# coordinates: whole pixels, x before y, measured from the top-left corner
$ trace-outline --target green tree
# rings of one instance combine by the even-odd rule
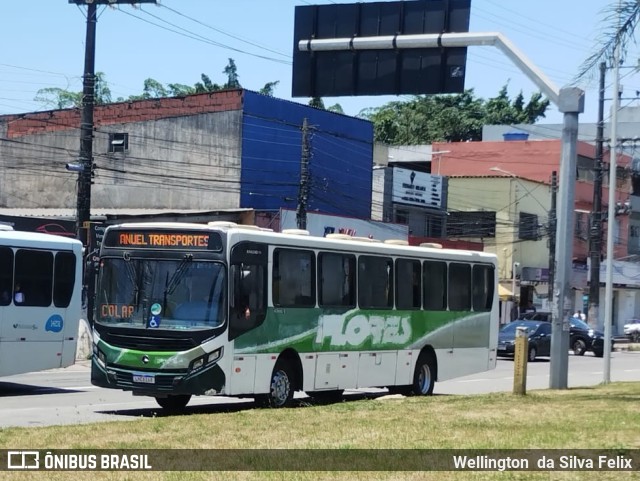
[[[195,87],[190,86],[184,84],[174,83],[172,84],[168,84],[167,87],[170,97],[176,97],[189,95],[195,93]]]
[[[219,90],[224,88],[219,85],[212,82],[210,78],[206,74],[202,73],[201,76],[201,82],[197,82],[194,86],[194,93],[200,93],[211,92]]]
[[[44,88],[37,91],[34,101],[41,103],[47,107],[53,109],[78,108],[82,106],[83,92],[73,92],[65,89],[57,88]],[[94,100],[96,104],[106,104],[112,102],[111,92],[106,81],[105,75],[102,71],[95,74],[95,96]]]
[[[325,106],[324,100],[320,97],[312,97],[308,103],[308,105],[316,108],[325,110],[337,113],[344,114],[344,111],[341,105],[338,103],[328,107]]]
[[[259,93],[263,95],[272,96],[274,95],[274,91],[277,86],[280,82],[281,81],[273,81],[265,84],[262,89],[259,90]]]
[[[229,89],[233,89],[241,87],[239,80],[239,76],[237,72],[237,68],[234,59],[230,58],[229,57],[227,66],[224,68],[223,72],[227,77],[227,81],[224,85],[224,88]]]
[[[508,96],[507,87],[503,86],[497,96],[486,101],[475,97],[472,88],[459,94],[449,95],[417,96],[408,101],[399,101],[391,102],[377,108],[366,109],[360,113],[361,117],[371,120],[374,124],[374,134],[377,141],[398,145],[431,143],[437,141],[457,141],[480,140],[483,124],[532,123],[543,116],[550,102],[537,93],[533,95],[526,105],[521,92],[512,102]]]
[[[308,103],[309,106],[314,107],[320,109],[325,109],[325,105],[323,99],[320,97],[312,97]]]
[[[630,44],[635,44],[635,31],[640,20],[640,1],[636,0],[611,0],[611,5],[603,11],[603,23],[604,27],[602,36],[598,40],[598,47],[595,53],[589,56],[582,65],[577,78],[580,79],[594,72],[596,66],[603,62],[612,65],[616,46],[619,44],[622,58],[626,52]]]
[[[154,98],[159,98],[168,96],[167,90],[160,82],[156,80],[151,78],[147,78],[144,82],[143,93],[139,95],[133,95],[128,97],[128,100],[134,101],[137,100],[142,100]]]

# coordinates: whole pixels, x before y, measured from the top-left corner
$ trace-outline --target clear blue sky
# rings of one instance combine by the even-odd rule
[[[275,92],[276,97],[291,99],[291,64],[294,6],[315,3],[341,3],[327,0],[315,2],[299,0],[160,0],[163,6],[143,5],[139,10],[125,4],[116,9],[101,6],[97,30],[96,70],[105,72],[114,98],[141,93],[144,80],[151,77],[164,83],[195,84],[205,72],[218,84],[226,81],[222,71],[230,56],[236,60],[242,86],[256,91],[269,81],[281,81]],[[0,114],[27,112],[45,108],[33,101],[39,88],[58,87],[79,91],[84,57],[85,7],[78,7],[65,0],[3,0],[0,7]],[[596,49],[598,36],[602,32],[603,10],[616,0],[472,0],[470,31],[478,32],[499,32],[505,35],[559,87],[570,83],[583,60]],[[468,57],[466,87],[475,89],[477,95],[485,98],[494,96],[507,81],[512,98],[521,90],[527,99],[537,88],[502,54],[493,47],[470,47]],[[340,103],[347,114],[355,115],[365,107],[378,106],[397,97],[345,97],[325,100],[326,104]],[[593,122],[597,116],[597,75],[590,84],[580,86],[586,90],[586,110],[580,121]],[[640,78],[622,70],[625,97],[635,96],[640,87]],[[561,122],[562,116],[553,107],[542,123]],[[638,57],[630,55],[627,64],[635,63]],[[624,100],[621,105],[635,105],[634,101]],[[305,103],[308,99],[293,99]]]

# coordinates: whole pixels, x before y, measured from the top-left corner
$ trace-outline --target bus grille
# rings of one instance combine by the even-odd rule
[[[187,351],[197,346],[192,338],[167,338],[148,336],[139,336],[116,334],[110,334],[106,336],[103,336],[103,340],[111,346],[128,349],[144,351],[159,351],[163,352],[172,351]]]

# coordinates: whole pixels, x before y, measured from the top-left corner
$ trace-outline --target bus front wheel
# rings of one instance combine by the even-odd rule
[[[191,398],[191,395],[170,395],[166,397],[156,397],[156,401],[162,408],[168,411],[179,411],[185,408]]]
[[[288,362],[280,360],[276,363],[270,381],[269,394],[257,396],[256,400],[259,405],[266,407],[279,408],[284,407],[290,404],[293,398],[295,381],[293,371]]]
[[[420,355],[416,364],[413,383],[411,387],[412,393],[416,395],[431,395],[433,392],[435,381],[436,369],[435,361],[431,355],[427,353],[424,353]]]

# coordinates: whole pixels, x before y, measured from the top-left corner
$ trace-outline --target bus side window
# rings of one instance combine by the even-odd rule
[[[5,306],[10,304],[11,302],[13,286],[13,252],[11,248],[5,247],[0,247],[0,305]]]
[[[21,285],[22,299],[21,303],[16,297],[16,293],[14,290],[14,301],[19,305],[28,306],[47,307],[51,305],[52,301],[53,279],[53,253],[49,252],[26,249],[20,249],[16,252],[15,261],[15,277],[16,285]]]

